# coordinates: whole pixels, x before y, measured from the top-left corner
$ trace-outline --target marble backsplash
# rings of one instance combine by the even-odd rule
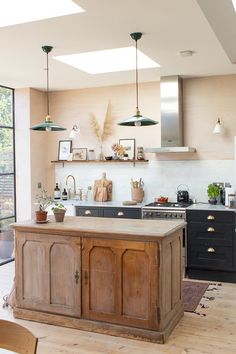
[[[230,182],[233,187],[235,187],[235,160],[183,160],[181,161],[150,161],[146,163],[137,163],[134,167],[132,163],[78,163],[65,163],[64,167],[60,164],[55,165],[55,179],[59,184],[62,191],[66,186],[66,177],[70,174],[74,176],[76,180],[76,191],[80,188],[86,191],[89,185],[93,186],[95,180],[101,178],[103,172],[106,172],[107,178],[113,181],[113,200],[118,201],[131,200],[131,187],[130,183],[131,179],[136,180],[142,177],[144,184],[144,189],[145,193],[144,202],[152,202],[154,198],[161,195],[168,196],[170,201],[176,201],[176,192],[177,188],[180,184],[184,184],[188,185],[190,198],[195,199],[199,202],[207,202],[207,185],[212,182]],[[69,179],[68,186],[73,191],[72,179]]]

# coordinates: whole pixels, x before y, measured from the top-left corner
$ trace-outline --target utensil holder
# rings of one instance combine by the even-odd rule
[[[131,191],[131,199],[138,202],[142,202],[144,197],[144,192],[143,188],[132,188]]]

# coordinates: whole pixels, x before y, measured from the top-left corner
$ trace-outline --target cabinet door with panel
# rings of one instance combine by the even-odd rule
[[[17,305],[19,307],[55,313],[80,317],[81,313],[81,279],[80,275],[81,269],[81,253],[80,238],[74,238],[67,236],[60,236],[44,234],[43,236],[36,233],[27,233],[16,231],[16,244],[17,252],[21,256],[16,258]]]
[[[106,207],[105,209],[104,207],[103,215],[104,217],[115,218],[126,218],[137,219],[141,219],[141,208],[126,208],[120,207],[122,208],[115,207],[109,208],[111,207]]]
[[[157,290],[156,285],[158,281],[157,260],[157,244],[149,242],[141,242],[114,240],[105,240],[93,238],[83,238],[82,268],[83,272],[82,286],[83,290],[83,317],[87,319],[103,321],[137,327],[156,329],[158,328],[157,307]]]

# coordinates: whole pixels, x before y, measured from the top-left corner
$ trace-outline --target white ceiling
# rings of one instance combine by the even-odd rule
[[[50,90],[58,90],[134,83],[135,79],[134,71],[91,75],[59,62],[51,57],[62,55],[135,45],[129,34],[133,32],[142,32],[143,36],[138,43],[138,48],[162,66],[160,68],[139,70],[139,82],[158,81],[160,76],[173,75],[177,74],[183,77],[193,77],[228,74],[236,74],[236,64],[232,64],[236,59],[236,17],[231,0],[73,0],[86,11],[83,13],[12,26],[0,28],[0,84],[13,88],[28,87],[39,89],[45,89],[46,85],[46,55],[41,49],[41,45],[52,45],[54,49],[49,56],[50,82]],[[177,53],[184,50],[193,50],[195,55],[188,57],[182,57]]]

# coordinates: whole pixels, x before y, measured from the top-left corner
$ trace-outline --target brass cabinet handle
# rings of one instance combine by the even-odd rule
[[[210,246],[207,250],[208,253],[214,253],[215,251],[215,249],[211,247]]]
[[[87,285],[89,276],[88,275],[88,271],[84,271],[84,285]]]
[[[214,232],[216,230],[212,227],[210,227],[206,230],[209,232]]]
[[[212,215],[208,215],[207,218],[207,220],[215,220],[215,217]]]
[[[119,216],[124,216],[124,212],[121,211],[116,214]]]
[[[90,210],[86,210],[85,213],[85,215],[91,215],[91,211]]]
[[[76,284],[78,284],[79,280],[80,277],[79,272],[80,271],[76,270],[74,276]]]

